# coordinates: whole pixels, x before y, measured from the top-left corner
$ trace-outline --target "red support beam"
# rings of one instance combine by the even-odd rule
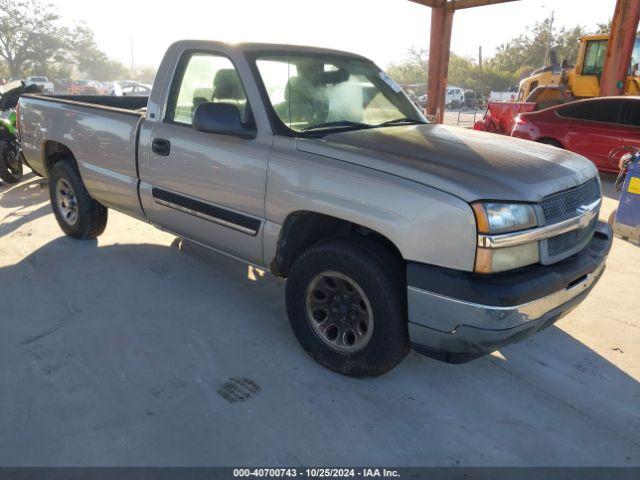
[[[600,96],[619,95],[623,94],[628,73],[640,17],[640,0],[618,0],[615,8],[603,71],[600,84]]]
[[[449,0],[447,7],[455,10],[479,7],[498,4],[510,2],[520,0]]]
[[[446,90],[447,86],[451,36],[454,10],[447,8],[445,1],[440,1],[437,7],[432,7],[431,16],[430,47],[428,77],[427,105],[426,114],[435,118],[436,123],[443,123],[444,118]]]

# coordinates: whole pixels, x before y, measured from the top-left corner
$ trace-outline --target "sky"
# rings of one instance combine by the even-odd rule
[[[372,59],[381,67],[406,59],[408,49],[413,46],[428,48],[431,9],[406,0],[174,0],[111,0],[107,2],[68,0],[49,0],[57,9],[63,23],[69,25],[82,21],[94,30],[99,45],[110,56],[129,66],[133,62],[135,66],[157,66],[169,44],[180,39],[202,39],[232,42],[248,41],[297,44],[340,49],[360,54]],[[555,14],[555,27],[581,25],[592,31],[597,23],[609,21],[613,14],[616,0],[521,0],[510,3],[462,10],[455,13],[451,49],[457,54],[477,58],[478,46],[482,45],[485,58],[493,55],[497,46],[524,32],[527,26]]]

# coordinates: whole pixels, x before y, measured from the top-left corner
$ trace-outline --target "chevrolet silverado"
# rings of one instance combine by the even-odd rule
[[[396,83],[371,61],[354,54],[317,48],[259,44],[230,45],[205,41],[183,41],[172,44],[161,63],[149,97],[65,96],[27,95],[19,101],[19,129],[26,161],[49,180],[51,205],[61,229],[72,238],[94,239],[104,231],[110,208],[286,278],[286,307],[291,326],[302,347],[321,365],[350,376],[379,376],[396,366],[411,349],[448,362],[464,362],[521,340],[554,323],[581,302],[601,277],[612,240],[611,230],[597,219],[601,203],[600,181],[593,163],[578,155],[549,146],[496,135],[428,123]]]

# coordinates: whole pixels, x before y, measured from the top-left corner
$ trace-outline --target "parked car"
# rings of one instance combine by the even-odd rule
[[[255,44],[229,45],[217,42],[185,41],[172,44],[162,61],[149,104],[145,98],[102,96],[77,102],[35,95],[20,98],[19,122],[26,160],[48,179],[52,209],[62,230],[72,238],[94,239],[104,231],[111,208],[286,278],[286,308],[292,328],[303,348],[320,364],[352,377],[380,375],[397,365],[411,349],[451,362],[469,360],[521,340],[552,324],[583,300],[601,276],[613,237],[608,224],[597,221],[601,203],[599,176],[593,164],[575,153],[510,138],[428,123],[398,85],[369,60],[357,55],[318,48]]]
[[[514,137],[548,144],[580,154],[591,160],[600,171],[617,173],[619,169],[617,163],[609,161],[609,153],[614,149],[621,146],[629,146],[640,147],[640,97],[623,96],[625,97],[603,97],[577,101],[534,112],[520,114],[515,120],[515,125],[511,134]]]
[[[516,100],[517,95],[517,91],[513,91],[509,90],[510,91],[491,91],[489,95],[489,101],[496,102],[500,101],[505,102],[512,102]]]
[[[458,108],[463,105],[465,97],[464,90],[460,88],[456,87],[447,87],[445,94],[445,106],[448,108]],[[425,108],[427,104],[428,96],[426,93],[418,97],[418,102],[421,107]]]
[[[120,82],[114,82],[113,86],[111,90],[110,94],[116,96],[149,96],[151,92],[151,87],[140,83],[135,81],[122,81]]]
[[[95,87],[98,93],[98,95],[109,95],[113,87],[109,82],[103,82],[92,80],[88,82]]]
[[[49,81],[47,77],[41,76],[30,76],[25,80],[25,84],[28,86],[33,84],[37,85],[41,88],[43,93],[54,93],[55,88],[54,83]]]
[[[89,80],[74,80],[69,83],[68,90],[69,95],[98,95],[99,91],[97,85],[93,82]]]

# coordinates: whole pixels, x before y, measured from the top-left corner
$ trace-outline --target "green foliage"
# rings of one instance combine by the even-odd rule
[[[542,22],[537,22],[525,33],[498,47],[496,54],[489,64],[501,70],[515,73],[519,71],[532,70],[545,66],[550,60],[547,56],[548,48],[555,51],[559,62],[566,59],[571,64],[575,64],[579,48],[579,38],[587,33],[582,24],[568,29],[563,27],[558,32],[554,29],[550,30],[549,19]]]
[[[86,25],[80,24],[71,29],[65,28],[58,25],[59,18],[50,4],[45,4],[38,0],[0,0],[0,59],[5,62],[9,78],[23,78],[31,74],[44,75],[53,78],[71,78],[76,73],[91,79],[105,81],[119,79],[129,76],[129,71],[120,63],[109,58],[97,45],[94,34]]]
[[[55,61],[62,44],[60,30],[55,23],[58,19],[57,14],[53,11],[52,6],[43,4],[36,0],[0,0],[0,57],[6,64],[11,78],[17,78],[24,75],[27,71],[36,68],[46,68]]]
[[[409,51],[409,59],[403,62],[391,64],[387,69],[387,73],[397,82],[401,84],[418,84],[427,82],[428,70],[428,52],[423,49],[419,49],[412,47]]]
[[[499,46],[494,57],[484,62],[482,69],[472,59],[459,56],[452,53],[450,57],[448,83],[478,91],[506,91],[509,87],[517,85],[519,81],[550,61],[548,51],[555,50],[558,62],[566,59],[571,64],[575,64],[579,50],[579,38],[587,33],[585,27],[578,25],[571,28],[550,29],[550,23],[548,19],[528,27],[525,33]],[[414,48],[409,51],[409,57],[407,61],[390,65],[386,72],[400,84],[426,83],[427,79],[428,61],[428,51]],[[608,23],[598,24],[598,33],[608,33],[609,29]]]
[[[500,70],[492,66],[481,68],[469,58],[459,56],[452,53],[450,57],[448,83],[479,91],[484,90],[506,90],[516,83],[516,79],[512,73]],[[422,84],[428,81],[428,51],[421,49],[412,48],[409,52],[409,59],[405,62],[393,64],[388,67],[387,72],[395,81],[401,84]]]
[[[1,61],[0,62],[0,80],[7,80],[9,76],[9,71],[5,63]]]
[[[154,80],[156,73],[156,68],[150,67],[142,67],[130,72],[127,78],[138,81],[145,84],[152,84]]]

